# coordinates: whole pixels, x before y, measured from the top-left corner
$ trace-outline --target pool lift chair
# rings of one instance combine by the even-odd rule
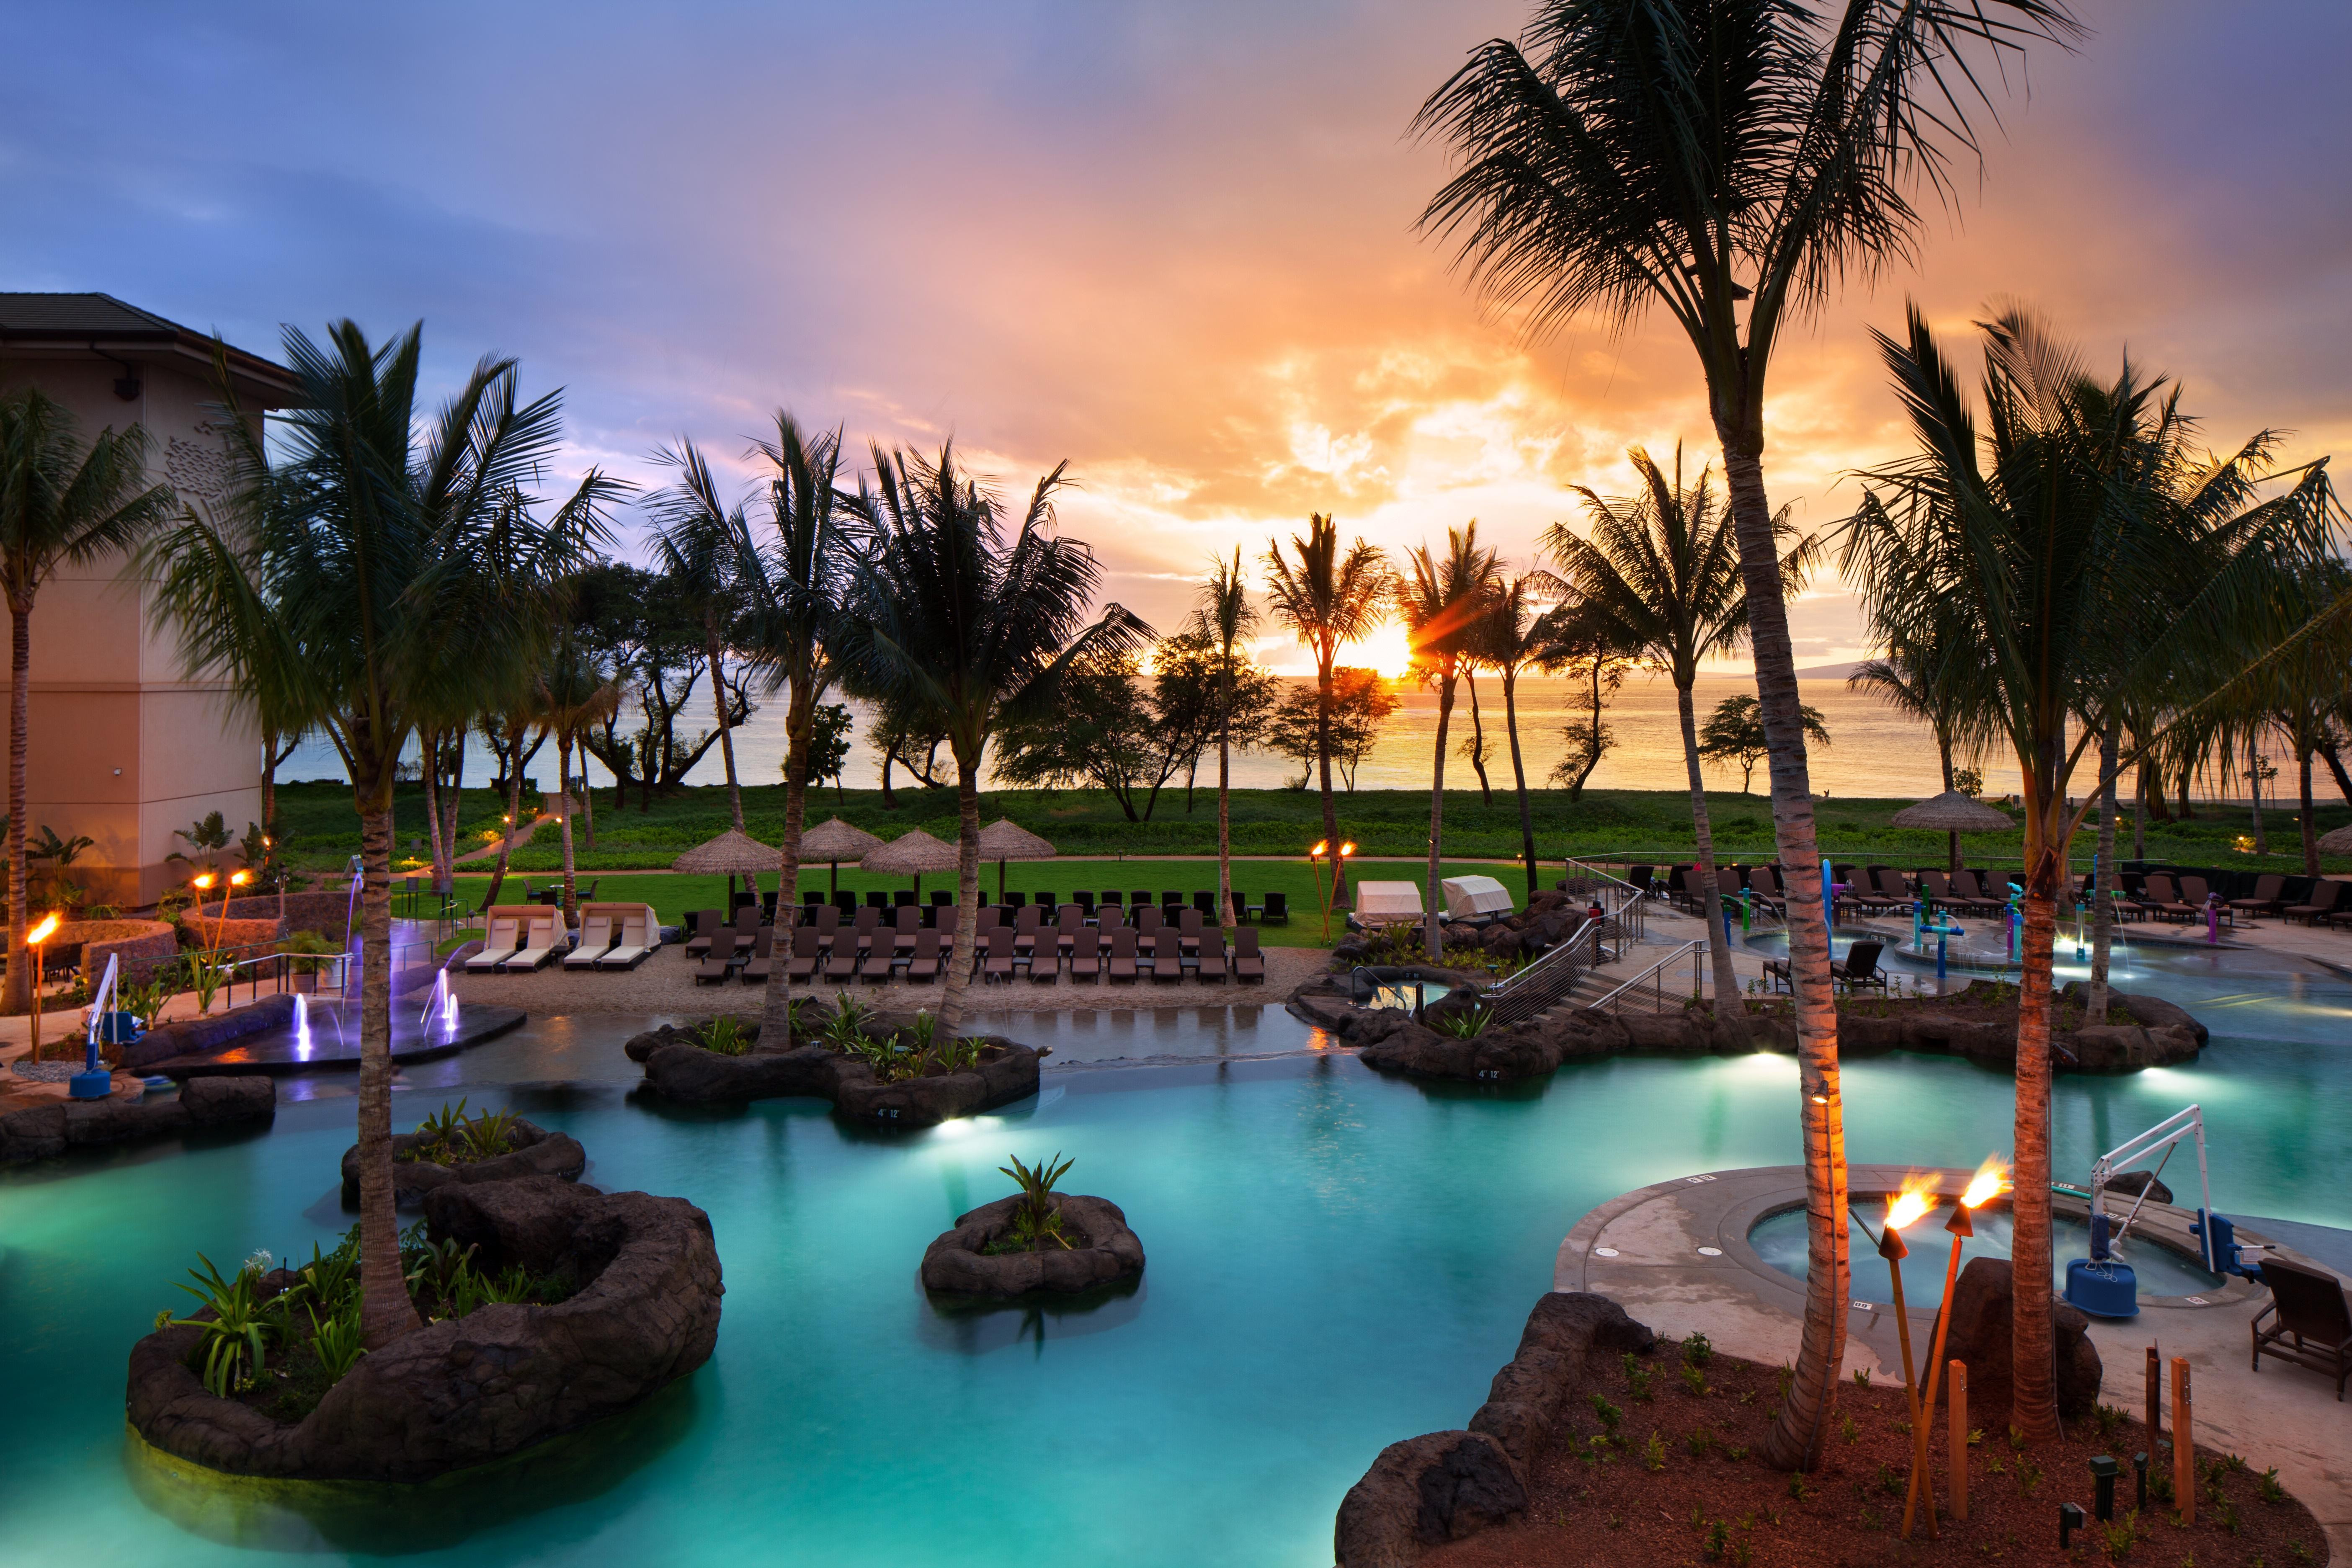
[[[2137,1315],[2136,1274],[2116,1251],[2137,1219],[2154,1182],[2143,1186],[2120,1221],[2106,1211],[2106,1191],[2117,1173],[2162,1151],[2153,1173],[2158,1178],[2174,1148],[2186,1141],[2194,1142],[2200,1174],[2200,1205],[2190,1233],[2200,1238],[2203,1266],[2216,1274],[2237,1273],[2254,1281],[2263,1278],[2259,1260],[2249,1265],[2244,1255],[2266,1249],[2236,1243],[2231,1221],[2212,1212],[2200,1106],[2193,1104],[2100,1156],[2094,1163],[2090,1182],[2090,1257],[2068,1260],[2064,1296],[2070,1303],[2092,1316],[2109,1319],[2129,1318]]]

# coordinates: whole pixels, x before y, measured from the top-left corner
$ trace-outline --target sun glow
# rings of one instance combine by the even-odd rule
[[[1388,679],[1399,679],[1411,673],[1412,649],[1409,635],[1402,626],[1392,623],[1381,626],[1369,637],[1339,648],[1338,663],[1344,667],[1370,668]]]
[[[1896,1195],[1888,1200],[1885,1224],[1886,1229],[1898,1231],[1917,1222],[1934,1210],[1939,1199],[1934,1177],[1915,1173],[1906,1176]]]
[[[1972,1209],[2011,1189],[2009,1165],[1996,1154],[1988,1156],[1970,1181],[1959,1200],[1962,1206]]]

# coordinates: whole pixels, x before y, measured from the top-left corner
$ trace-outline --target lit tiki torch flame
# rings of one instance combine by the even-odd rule
[[[1928,1461],[1928,1420],[1933,1415],[1938,1394],[1945,1342],[1964,1241],[1973,1236],[1972,1211],[2011,1189],[2011,1166],[1998,1155],[1988,1155],[1968,1184],[1945,1226],[1952,1239],[1943,1298],[1944,1309],[1939,1313],[1924,1398],[1914,1406],[1914,1458],[1902,1533],[1906,1541],[1909,1537]],[[1937,1532],[1932,1505],[1928,1510],[1927,1530],[1931,1537]]]

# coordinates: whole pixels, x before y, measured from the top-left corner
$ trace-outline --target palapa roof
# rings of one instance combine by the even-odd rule
[[[834,862],[856,861],[884,842],[880,837],[847,823],[837,816],[816,826],[804,830],[800,840],[800,856],[804,862]]]
[[[2352,854],[2352,826],[2337,828],[2319,837],[2315,846],[2321,853],[2336,855]]]
[[[730,828],[711,839],[677,856],[671,865],[674,871],[709,875],[754,876],[781,871],[781,850],[751,838],[739,830]]]
[[[1890,820],[1892,826],[1952,832],[2005,831],[2017,825],[2004,813],[1972,799],[1954,789],[1895,812]]]
[[[1002,818],[982,829],[978,838],[978,858],[982,860],[1036,860],[1055,858],[1058,852],[1052,843],[1015,825],[1007,818]]]
[[[903,835],[870,851],[859,861],[863,869],[885,875],[913,876],[958,869],[959,864],[958,848],[917,827]]]

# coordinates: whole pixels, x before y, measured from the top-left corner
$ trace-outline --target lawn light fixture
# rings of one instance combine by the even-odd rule
[[[47,914],[26,933],[26,942],[34,953],[35,977],[32,992],[31,1020],[31,1046],[28,1059],[37,1064],[42,1060],[41,1016],[45,953],[43,944],[56,933],[59,924],[58,915],[53,911]]]
[[[1962,1193],[1945,1226],[1952,1239],[1943,1298],[1944,1310],[1939,1312],[1922,1408],[1931,1415],[1939,1392],[1943,1353],[1964,1240],[1973,1236],[1971,1212],[2011,1188],[2009,1165],[1996,1154],[1986,1157]],[[1901,1535],[1907,1541],[1925,1481],[1928,1454],[1927,1429],[1925,1422],[1914,1421],[1914,1458]],[[1935,1534],[1933,1507],[1928,1510],[1928,1533]]]

